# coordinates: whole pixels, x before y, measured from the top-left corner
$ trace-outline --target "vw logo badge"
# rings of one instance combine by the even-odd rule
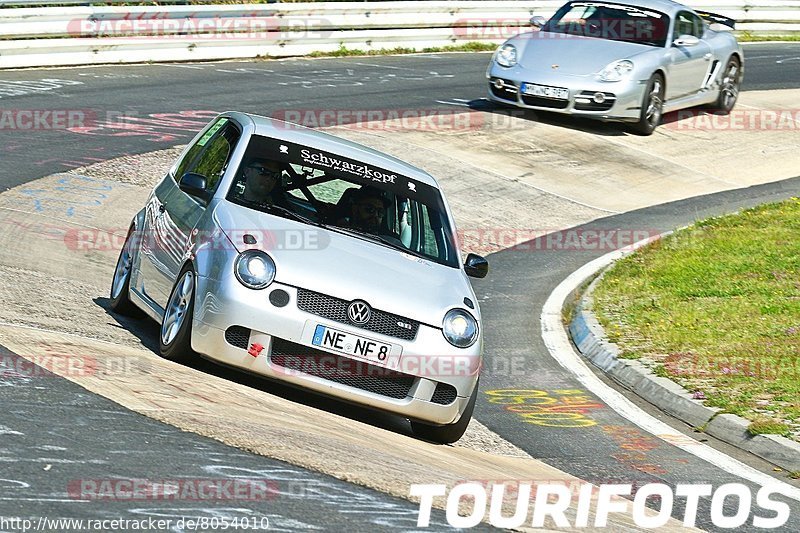
[[[367,303],[363,301],[357,300],[351,303],[348,307],[347,314],[350,321],[356,324],[366,324],[369,320],[371,316],[371,309]]]

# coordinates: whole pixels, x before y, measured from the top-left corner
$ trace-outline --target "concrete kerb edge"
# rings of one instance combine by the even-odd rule
[[[748,431],[750,422],[737,415],[722,413],[720,409],[705,406],[680,385],[669,379],[655,375],[651,370],[636,360],[619,359],[620,348],[611,342],[592,310],[592,293],[597,284],[615,261],[632,253],[653,240],[663,238],[673,232],[667,232],[637,244],[622,253],[614,252],[607,254],[609,261],[604,261],[563,301],[563,310],[567,310],[567,305],[574,305],[566,332],[577,352],[618,383],[628,389],[666,413],[701,431],[729,444],[762,458],[779,467],[792,472],[800,471],[800,443],[778,435],[751,435]]]

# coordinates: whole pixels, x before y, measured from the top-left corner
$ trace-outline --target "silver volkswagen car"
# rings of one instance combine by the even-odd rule
[[[442,444],[456,441],[464,434],[475,404],[482,358],[481,314],[468,277],[484,277],[489,270],[487,260],[470,253],[462,264],[451,212],[435,180],[422,170],[364,146],[292,124],[231,111],[215,118],[188,146],[154,190],[145,206],[135,215],[116,267],[111,289],[112,309],[120,314],[145,314],[161,323],[160,352],[165,359],[184,360],[198,355],[243,370],[408,418],[417,436]]]
[[[660,122],[663,113],[705,104],[719,113],[730,113],[737,99],[743,72],[743,52],[731,31],[735,22],[723,16],[697,11],[670,0],[629,0],[624,1],[572,1],[565,4],[547,21],[541,17],[532,17],[531,22],[539,31],[525,32],[512,38],[498,48],[487,70],[490,100],[519,107],[577,115],[604,120],[628,122],[635,133],[650,135]]]

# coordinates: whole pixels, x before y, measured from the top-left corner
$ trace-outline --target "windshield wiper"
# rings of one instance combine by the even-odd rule
[[[430,257],[418,252],[405,248],[402,244],[398,244],[395,240],[383,236],[352,228],[330,225],[332,226],[326,226],[330,229],[365,237],[369,239],[417,257],[429,261],[435,260]]]
[[[318,222],[297,213],[287,208],[273,204],[259,204],[258,207],[269,213],[280,213],[286,215],[293,220],[301,222],[320,227],[324,227],[324,225]]]

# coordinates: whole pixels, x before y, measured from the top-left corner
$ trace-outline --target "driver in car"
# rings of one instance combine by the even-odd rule
[[[355,193],[350,216],[341,221],[341,225],[347,226],[359,230],[375,234],[386,234],[388,229],[384,227],[383,222],[387,209],[390,204],[389,200],[385,198],[380,190],[376,188],[368,186],[364,186]]]

